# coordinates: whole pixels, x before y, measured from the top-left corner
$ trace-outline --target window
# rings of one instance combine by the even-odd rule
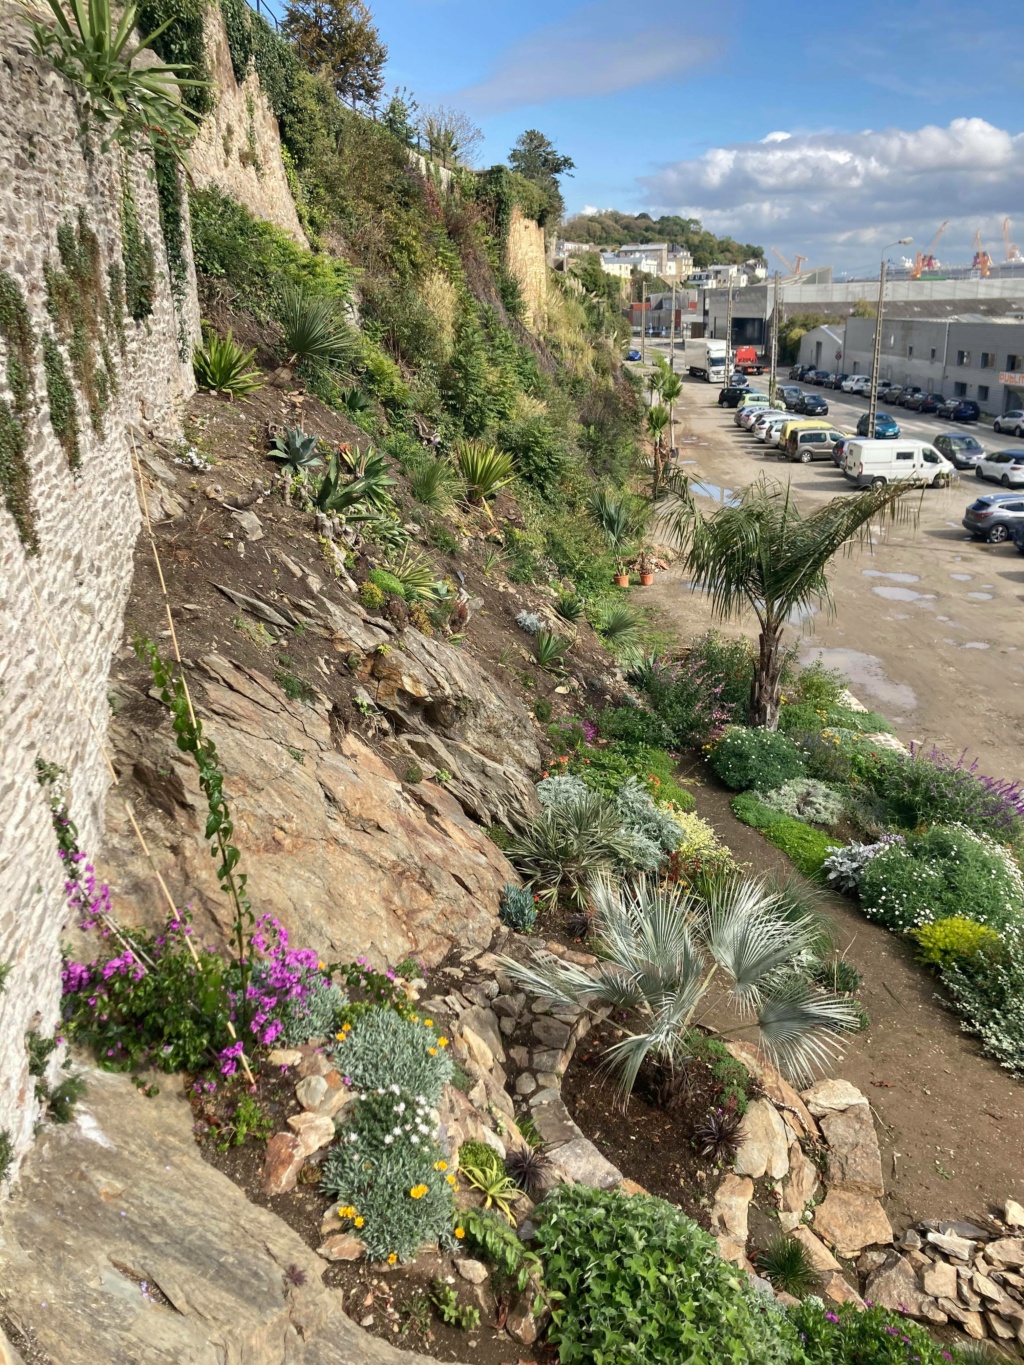
[[[971,352],[958,349],[956,361],[957,366],[969,366],[971,363]]]
[[[933,449],[929,447],[925,447],[922,453],[924,462],[931,464],[937,464],[940,458],[939,454]]]
[[[954,385],[954,395],[957,397],[962,397],[966,396],[968,389],[967,383],[962,382],[956,382]]]
[[[978,397],[979,401],[987,401],[989,398],[989,386],[985,385],[978,385]]]
[[[896,454],[896,461],[912,461],[914,452],[912,451],[898,451]]]
[[[982,369],[995,368],[995,357],[994,353],[982,352],[980,359],[980,366]]]
[[[933,347],[930,350],[930,361],[935,363],[937,356],[937,349]]]
[[[1012,372],[1018,372],[1024,369],[1024,358],[1020,355],[1011,355],[1007,356],[1006,370]]]

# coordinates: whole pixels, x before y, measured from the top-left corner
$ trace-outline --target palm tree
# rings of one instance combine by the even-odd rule
[[[787,485],[762,478],[746,489],[738,505],[722,507],[708,518],[693,515],[685,503],[669,521],[680,544],[689,536],[688,570],[694,586],[709,593],[714,614],[724,621],[752,610],[761,628],[750,705],[750,724],[773,729],[777,726],[783,660],[782,633],[794,613],[811,606],[823,606],[830,615],[835,611],[829,583],[829,563],[839,550],[856,540],[871,544],[870,522],[881,520],[914,525],[918,513],[903,501],[909,485],[894,482],[851,496],[838,496],[805,517],[798,508]]]
[[[668,445],[670,450],[675,447],[674,430],[674,414],[673,405],[680,397],[682,390],[682,382],[679,376],[673,372],[669,371],[664,376],[661,384],[660,393],[662,402],[667,408],[669,415],[669,421],[668,425],[669,433]]]
[[[647,509],[638,498],[617,497],[601,489],[590,496],[590,509],[609,547],[616,556],[621,567],[625,561],[631,547],[644,528],[646,521]]]
[[[700,898],[682,887],[643,877],[618,887],[603,877],[591,883],[598,962],[594,975],[543,950],[533,952],[532,966],[506,957],[501,963],[511,978],[540,997],[558,1005],[627,1011],[624,1036],[606,1051],[607,1065],[617,1073],[624,1099],[631,1093],[641,1066],[648,1056],[671,1076],[686,1064],[712,981],[727,989],[739,1022],[736,1031],[755,1031],[760,1045],[778,1067],[799,1083],[834,1060],[843,1050],[841,1034],[858,1026],[849,1002],[815,987],[797,967],[800,957],[812,949],[820,929],[813,916],[788,913],[785,895],[761,879],[723,878],[710,883]]]
[[[658,404],[649,408],[646,419],[647,430],[653,441],[653,466],[652,497],[656,499],[660,488],[663,458],[664,433],[670,422],[670,412],[665,406]]]

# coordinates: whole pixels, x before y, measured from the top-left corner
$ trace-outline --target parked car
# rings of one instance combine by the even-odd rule
[[[993,424],[994,431],[998,433],[1009,433],[1018,438],[1024,438],[1024,410],[1018,409],[1013,409],[996,417]]]
[[[804,391],[796,388],[787,388],[784,395],[783,401],[787,409],[794,412],[799,410],[799,406],[805,396]]]
[[[865,375],[852,375],[841,386],[843,391],[854,395],[864,393],[869,386],[870,382],[870,377]]]
[[[877,400],[889,403],[895,403],[902,391],[902,386],[898,384],[887,383],[883,384],[880,383],[877,392]]]
[[[833,445],[832,452],[832,459],[835,466],[841,470],[845,468],[846,453],[851,437],[845,437]]]
[[[784,420],[788,415],[785,411],[777,408],[768,408],[755,414],[754,419],[749,425],[748,429],[755,437],[759,436],[769,422],[776,419]]]
[[[944,401],[937,410],[937,415],[950,420],[968,422],[977,421],[980,416],[980,408],[976,401],[960,398],[951,398]]]
[[[910,399],[922,392],[920,386],[906,385],[901,390],[895,401],[897,405],[907,407]]]
[[[734,413],[734,422],[737,426],[741,426],[743,417],[752,410],[759,411],[769,406],[767,396],[762,394],[747,394]]]
[[[1024,450],[1010,450],[985,455],[975,464],[975,473],[978,478],[1000,482],[1004,488],[1024,487]]]
[[[802,378],[802,373],[805,367],[799,364],[790,367],[788,378],[795,380]]]
[[[1011,536],[1019,553],[1024,554],[1024,524],[1019,525],[1016,522],[1011,528]]]
[[[771,412],[780,416],[780,410],[776,408],[772,408],[770,404],[766,403],[763,405],[755,405],[749,406],[745,409],[739,425],[746,430],[751,430],[755,421],[766,412]]]
[[[1018,494],[984,494],[973,501],[965,511],[962,523],[973,537],[997,544],[1006,542],[1018,527],[1024,532],[1024,502]]]
[[[837,373],[831,377],[833,378],[830,387],[834,390],[841,390],[843,384],[850,376],[845,373]]]
[[[736,408],[749,392],[749,388],[745,382],[741,384],[731,384],[721,389],[718,398],[718,406],[723,407]]]
[[[829,372],[822,369],[817,369],[812,371],[806,376],[807,382],[817,386],[823,386],[829,378]]]
[[[810,375],[815,371],[816,367],[812,365],[800,365],[798,375],[792,376],[801,381],[807,381]]]
[[[985,454],[985,449],[974,436],[963,434],[944,434],[934,439],[933,443],[936,448],[959,469],[974,468]]]
[[[894,439],[900,437],[900,426],[888,413],[876,411],[875,422],[874,439]],[[858,420],[856,427],[856,435],[863,437],[869,437],[868,427],[869,413],[864,413]]]
[[[936,393],[929,393],[922,391],[911,396],[904,405],[909,409],[923,413],[935,413],[941,404],[945,401],[943,395]]]
[[[642,357],[640,350],[632,349],[627,352],[626,359],[628,361],[640,361]]]
[[[779,458],[784,458],[792,462],[808,463],[816,459],[830,459],[835,443],[845,439],[845,434],[833,428],[823,427],[790,432],[784,450],[779,451]]]
[[[802,391],[798,386],[792,385],[779,385],[776,389],[776,400],[781,405],[785,404],[790,397],[799,398]]]
[[[762,426],[756,433],[756,439],[767,446],[777,444],[780,431],[782,427],[788,419],[788,414],[780,417],[773,417]]]
[[[795,410],[809,416],[823,416],[828,414],[829,408],[826,400],[821,394],[805,393],[801,398]]]
[[[956,475],[953,466],[930,443],[914,440],[902,440],[895,442],[873,439],[853,439],[848,443],[843,471],[846,477],[858,487],[879,487],[891,482],[906,480],[918,485],[937,487],[945,486]]]

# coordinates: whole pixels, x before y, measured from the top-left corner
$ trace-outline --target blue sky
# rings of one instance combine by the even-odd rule
[[[372,8],[389,53],[389,85],[408,85],[423,103],[464,108],[486,132],[481,164],[502,160],[523,128],[538,127],[577,162],[577,173],[563,185],[570,210],[609,206],[631,211],[695,211],[710,228],[849,270],[876,265],[881,246],[906,234],[925,247],[943,219],[950,219],[938,256],[963,261],[979,226],[988,249],[1001,258],[1001,219],[1010,214],[1024,246],[1024,121],[1021,98],[1024,52],[1013,24],[1000,21],[998,7],[970,8],[944,0],[809,6],[781,0],[770,8],[733,0],[699,4],[673,0],[638,6],[601,0],[523,0],[488,4],[473,0],[381,0]]]

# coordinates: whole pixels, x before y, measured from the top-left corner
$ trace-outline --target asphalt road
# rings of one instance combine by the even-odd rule
[[[793,641],[805,662],[822,653],[827,664],[844,670],[861,700],[890,716],[903,740],[938,746],[953,757],[979,755],[983,773],[1024,779],[1024,629],[1024,559],[1012,545],[990,546],[972,540],[961,527],[962,511],[984,486],[968,471],[949,488],[914,495],[919,520],[915,528],[879,529],[872,547],[836,558],[833,571],[834,617],[819,612],[793,624]],[[808,512],[834,496],[853,496],[852,488],[829,460],[804,466],[782,463],[733,423],[733,412],[717,408],[718,387],[683,376],[683,395],[675,410],[681,463],[709,513],[760,475],[789,482],[800,505]],[[658,575],[648,599],[675,622],[683,639],[714,623],[705,596],[690,589],[683,566]],[[956,426],[896,409],[906,434],[930,440],[942,430],[973,430],[989,449],[1006,442],[986,428]],[[851,429],[867,402],[837,394],[830,416]],[[756,624],[746,618],[725,628],[756,636]]]

